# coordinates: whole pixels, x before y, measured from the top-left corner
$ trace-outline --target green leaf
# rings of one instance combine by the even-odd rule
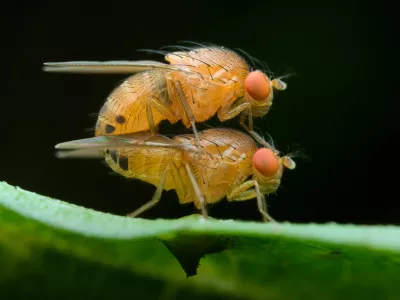
[[[394,226],[365,226],[330,224],[292,224],[288,223],[270,224],[229,220],[204,219],[197,215],[175,220],[156,220],[134,219],[98,212],[32,193],[0,182],[0,299],[38,296],[42,299],[78,298],[147,299],[370,299],[400,299],[400,229]]]

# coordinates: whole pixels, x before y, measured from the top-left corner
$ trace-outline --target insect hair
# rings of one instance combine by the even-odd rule
[[[255,69],[259,69],[263,72],[267,74],[269,77],[273,76],[273,74],[266,62],[262,61],[251,55],[247,52],[239,48],[234,48],[234,50],[243,54],[244,58],[248,61],[249,61],[249,65],[251,66],[251,70],[254,71]]]
[[[268,75],[271,79],[275,79],[277,78],[282,79],[298,75],[291,69],[293,68],[288,68],[291,70],[287,72],[286,71],[286,75],[278,76],[275,74],[278,72],[273,72],[272,70],[266,62],[260,60],[241,49],[237,48],[233,49],[240,52],[249,60],[250,60],[252,68],[252,71],[257,68],[262,72]]]
[[[99,112],[92,112],[94,113],[90,113],[88,114],[89,118],[96,121],[97,120],[99,116]]]
[[[192,57],[189,53],[191,51],[197,53],[196,48],[187,47],[183,46],[175,45],[166,45],[168,46],[164,46],[160,49],[169,49],[174,50],[174,49],[183,51],[186,52],[181,54],[181,55],[189,57],[194,60],[196,60],[208,66],[209,67],[211,67],[211,65],[205,61],[201,60],[197,58]],[[225,69],[224,67],[218,64],[215,65],[219,65],[218,66]],[[170,54],[172,54],[171,52]]]
[[[208,51],[213,51],[217,49],[226,53],[228,53],[227,49],[228,50],[232,52],[235,52],[240,56],[237,52],[231,49],[226,48],[223,46],[218,45],[207,42],[203,42],[183,41],[179,41],[178,43],[188,44],[194,46],[192,47],[177,45],[165,46],[161,48],[165,48],[187,51],[191,51],[196,52],[199,48],[210,50]],[[248,71],[251,71],[251,67],[247,60],[245,59],[249,66],[249,69],[245,69]],[[226,68],[214,62],[214,64],[226,70]],[[198,59],[195,59],[207,65],[209,65],[207,63]]]
[[[263,134],[259,128],[259,127],[253,125],[253,131],[257,134],[265,141],[271,145],[271,147],[275,152],[280,153],[280,152],[281,151],[277,150],[276,145],[277,145],[275,141],[274,140],[271,135],[266,132]],[[231,121],[235,122],[240,125],[240,120],[239,120],[235,118]],[[264,136],[267,135],[267,138]],[[258,145],[260,144],[258,143],[257,143]]]
[[[204,49],[208,49],[210,51],[214,51],[214,49],[218,49],[223,51],[225,53],[224,47],[219,46],[215,45],[209,45],[196,43],[197,47],[192,47],[177,45],[168,45],[161,48],[164,49],[169,49],[172,51],[176,50],[183,51],[183,52],[184,53],[180,52],[177,54],[174,52],[168,53],[171,55],[175,55],[179,57],[182,56],[190,57],[192,59],[200,62],[204,64],[210,68],[212,65],[206,61],[194,57],[190,55],[190,51],[191,52],[197,53],[197,51],[200,47]],[[228,69],[215,61],[213,61],[212,64],[215,65],[228,72]],[[214,80],[210,70],[208,70],[211,77]],[[245,70],[249,71],[247,68]]]
[[[198,46],[192,49],[201,48],[207,48],[211,50],[211,48],[216,48],[214,47],[220,48],[224,48],[222,45],[222,47],[212,43],[208,42],[198,42],[186,40],[180,40],[182,41],[178,41],[178,43],[189,44]]]
[[[86,133],[92,135],[94,134],[96,127],[97,126],[90,126],[92,127],[85,128],[84,131]]]
[[[185,55],[192,58],[194,58],[189,55],[189,52],[193,52],[197,53],[196,48],[189,47],[185,46],[175,45],[166,45],[164,46],[163,46],[159,49],[170,49],[170,51],[174,51],[174,52],[178,50],[180,51],[187,52],[183,55]],[[170,53],[172,52],[167,52]]]
[[[189,53],[190,51],[197,52],[198,48],[203,48],[212,51],[216,48],[223,51],[226,49],[230,51],[235,52],[245,60],[249,66],[248,72],[253,71],[257,69],[266,74],[272,79],[277,78],[286,78],[293,75],[295,73],[291,71],[289,74],[277,77],[266,62],[258,59],[242,49],[236,48],[229,49],[219,45],[208,42],[198,42],[183,40],[184,41],[178,41],[178,43],[193,45],[192,46],[176,45],[168,45],[160,47],[160,50],[146,49],[140,49],[137,51],[159,54],[164,56],[169,55],[173,55],[177,56],[181,58],[185,56],[201,62],[208,66],[211,66],[208,63],[197,58],[192,57]],[[177,51],[181,51],[185,53],[173,53]],[[166,51],[161,49],[168,49],[171,51]],[[225,69],[223,66],[216,64],[220,67]]]
[[[168,45],[160,47],[160,50],[150,49],[139,49],[136,51],[140,52],[144,52],[158,54],[165,56],[168,55],[173,55],[177,56],[181,58],[185,57],[189,57],[193,59],[196,59],[191,56],[190,57],[189,51],[193,51],[196,52],[194,48],[176,45]],[[171,52],[177,52],[175,50],[186,52],[177,54]],[[203,63],[207,65],[210,65],[205,62],[201,61]],[[170,49],[170,51],[162,50],[164,49]]]
[[[292,68],[288,68],[292,71],[285,72],[287,73],[285,75],[277,76],[274,78],[284,79],[289,78],[293,76],[297,76],[297,74]]]
[[[159,54],[164,56],[170,53],[167,51],[158,50],[152,49],[138,49],[137,52],[144,52],[148,53]]]
[[[164,56],[168,55],[172,55],[176,56],[180,58],[187,57],[191,57],[193,59],[189,54],[183,53],[179,54],[170,52],[170,51],[159,50],[151,49],[139,49],[136,51],[140,52],[144,52],[148,53],[159,54]],[[189,66],[194,67],[190,65],[185,65],[185,66]]]
[[[290,158],[297,158],[304,159],[310,161],[311,159],[311,157],[305,153],[305,149],[303,148],[299,148],[298,144],[297,146],[296,144],[294,148],[298,148],[296,150],[292,150],[292,152],[289,148],[291,147],[289,145],[286,154],[284,155]]]
[[[273,139],[271,135],[266,132],[265,131],[265,135],[267,135],[267,140],[262,132],[261,134],[260,132],[261,137],[271,145],[274,150],[278,151],[276,145],[277,147],[277,144],[275,140]]]

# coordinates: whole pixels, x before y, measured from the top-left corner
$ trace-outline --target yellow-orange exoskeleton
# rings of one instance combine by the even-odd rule
[[[138,179],[153,184],[157,188],[152,200],[129,215],[134,217],[153,206],[160,200],[163,190],[175,190],[181,204],[193,202],[197,208],[201,210],[204,217],[208,216],[206,204],[216,203],[226,197],[230,201],[241,201],[257,198],[257,204],[264,221],[274,221],[268,214],[264,196],[275,192],[280,185],[284,168],[295,169],[295,163],[290,156],[279,156],[277,149],[260,147],[250,135],[233,129],[223,128],[214,128],[198,132],[199,153],[194,134],[177,135],[171,139],[163,135],[147,132],[119,135],[94,137],[62,143],[55,147],[60,150],[59,157],[75,158],[82,157],[104,157],[110,168],[119,174],[127,178]]]
[[[219,46],[208,46],[200,44],[193,47],[180,47],[179,51],[167,52],[161,52],[170,64],[153,61],[113,61],[97,62],[85,61],[53,62],[45,63],[44,70],[52,72],[99,73],[120,73],[133,74],[111,92],[100,111],[95,131],[96,136],[121,134],[148,131],[155,135],[158,131],[158,125],[163,120],[167,120],[172,123],[182,121],[187,128],[191,127],[198,142],[196,123],[206,121],[217,114],[220,121],[226,121],[240,115],[240,124],[260,143],[267,147],[270,145],[253,130],[253,117],[258,117],[266,115],[270,109],[274,96],[274,90],[286,90],[286,84],[279,78],[272,78],[261,70],[253,69],[245,59],[235,51]]]

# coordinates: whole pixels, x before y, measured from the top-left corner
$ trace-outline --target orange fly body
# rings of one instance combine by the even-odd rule
[[[226,197],[228,201],[243,201],[251,199],[257,199],[257,205],[264,221],[274,221],[268,214],[264,195],[274,193],[280,185],[284,168],[295,169],[295,164],[290,156],[280,156],[277,150],[270,148],[259,148],[256,142],[250,135],[236,130],[225,128],[214,128],[198,132],[200,151],[197,147],[194,134],[177,135],[171,139],[163,135],[147,132],[119,135],[95,137],[67,142],[56,145],[56,149],[60,149],[59,157],[73,158],[86,157],[103,157],[111,169],[117,173],[127,178],[138,179],[155,185],[157,188],[152,200],[128,215],[134,218],[153,206],[160,200],[163,190],[175,190],[181,204],[193,202],[197,209],[201,210],[204,217],[208,216],[206,204],[216,203]]]
[[[237,52],[220,46],[196,44],[192,47],[180,47],[178,51],[169,52],[159,51],[153,51],[164,55],[169,64],[155,61],[114,61],[96,62],[86,61],[52,62],[45,63],[44,70],[51,72],[100,73],[133,74],[111,92],[100,111],[95,129],[95,136],[114,135],[144,131],[149,131],[153,134],[158,133],[158,126],[161,121],[166,120],[173,124],[181,120],[187,128],[192,127],[197,143],[198,141],[196,123],[206,121],[216,114],[221,122],[240,116],[240,125],[260,143],[267,147],[270,146],[253,129],[253,117],[260,117],[266,115],[270,109],[274,95],[274,90],[285,90],[287,86],[280,78],[272,78],[263,71],[254,68],[241,56]]]

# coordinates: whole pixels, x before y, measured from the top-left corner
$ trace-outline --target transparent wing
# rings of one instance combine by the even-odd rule
[[[142,61],[106,61],[102,62],[98,61],[79,61],[57,62],[48,62],[44,63],[43,70],[47,72],[76,73],[85,73],[112,74],[110,73],[118,74],[122,74],[129,73],[129,74],[155,69],[159,69],[179,71],[187,71],[181,66],[171,66],[171,65],[155,61],[150,61],[144,60]],[[192,73],[188,69],[187,72]]]
[[[163,135],[152,135],[149,131],[129,134],[108,136],[101,136],[69,141],[57,144],[54,148],[61,150],[70,149],[76,149],[87,150],[86,152],[90,153],[89,149],[113,149],[120,148],[143,147],[179,148],[190,151],[196,151],[196,147],[189,143],[179,143]],[[82,156],[86,151],[81,151]]]
[[[76,150],[67,150],[57,151],[55,155],[58,158],[62,158],[62,159],[66,158],[70,158],[77,159],[75,158],[82,159],[97,159],[104,158],[104,156],[101,149],[78,149]]]

